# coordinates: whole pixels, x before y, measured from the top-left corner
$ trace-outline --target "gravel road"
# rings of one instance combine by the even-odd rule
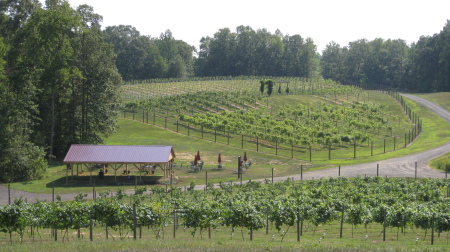
[[[378,176],[399,177],[415,177],[416,171],[416,162],[417,164],[417,177],[426,178],[446,178],[445,172],[434,170],[427,166],[427,162],[435,158],[450,152],[450,141],[442,146],[422,152],[402,157],[355,165],[340,167],[340,176],[352,177],[359,176],[376,176],[378,171]],[[0,185],[0,204],[4,205],[8,204],[9,200],[14,201],[14,198],[18,198],[22,197],[30,203],[35,203],[37,199],[42,200],[52,201],[52,194],[42,194],[10,189],[10,199],[7,186]],[[435,113],[450,123],[450,112],[438,105],[424,99],[411,95],[402,95],[423,105],[431,111]],[[323,169],[303,173],[302,179],[315,179],[328,177],[339,177],[339,167]],[[301,179],[301,174],[274,178],[274,181],[279,181],[286,180],[288,177],[297,180]],[[59,194],[63,201],[72,200],[79,194],[74,193],[72,194]],[[196,189],[203,189],[205,185],[198,185]],[[92,192],[87,196],[92,199]]]

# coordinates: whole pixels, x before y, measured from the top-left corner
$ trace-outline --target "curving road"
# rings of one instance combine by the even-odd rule
[[[422,152],[406,156],[374,162],[341,167],[340,172],[341,176],[351,177],[368,175],[367,176],[377,176],[377,165],[378,167],[378,176],[399,177],[416,177],[414,176],[425,178],[446,178],[446,172],[434,170],[427,166],[428,161],[436,158],[450,152],[450,141],[442,146]],[[427,100],[412,95],[402,94],[402,96],[406,97],[424,106],[450,123],[450,112],[438,105]],[[338,177],[339,171],[339,167],[324,169],[303,173],[303,179],[309,179],[327,177]],[[293,175],[295,176],[277,177],[274,181],[286,180],[288,177],[293,178],[296,180],[300,179],[300,175]],[[417,163],[417,176],[416,173],[416,161]]]
[[[434,170],[427,166],[427,162],[433,159],[450,152],[450,141],[442,146],[422,152],[402,157],[382,160],[376,162],[360,164],[348,166],[342,166],[340,169],[340,176],[350,177],[361,176],[377,176],[378,171],[378,176],[399,177],[408,177],[437,178],[446,178],[445,172]],[[53,196],[50,194],[42,194],[26,192],[18,190],[11,189],[9,194],[7,187],[0,185],[0,204],[4,205],[14,201],[14,198],[18,198],[22,197],[30,203],[36,202],[37,199],[42,200],[52,201]],[[274,181],[281,181],[291,177],[295,180],[320,178],[327,177],[338,177],[339,173],[339,167],[330,168],[307,172],[306,173],[274,178]],[[411,95],[402,95],[423,105],[430,110],[450,123],[450,112],[436,104],[421,98]],[[73,200],[78,194],[64,194],[60,195],[63,201]],[[196,189],[203,189],[205,185],[198,185]],[[92,198],[92,192],[87,197]],[[417,164],[417,176],[416,173],[416,162]],[[262,179],[255,181],[264,181]]]

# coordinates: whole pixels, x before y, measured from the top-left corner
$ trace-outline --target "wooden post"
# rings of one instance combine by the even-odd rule
[[[435,223],[435,214],[434,212],[432,216],[431,227],[431,245],[434,245],[434,239]]]
[[[328,146],[328,160],[331,160],[331,142]]]
[[[176,238],[176,222],[177,224],[176,217],[177,217],[176,213],[177,215],[176,210],[175,208],[173,211],[173,224],[174,222],[173,229],[173,238]]]
[[[90,241],[93,241],[93,224],[92,217],[92,213],[93,212],[89,211],[89,233]]]
[[[241,167],[241,156],[238,156],[238,179],[242,178],[241,177],[242,168]]]
[[[301,231],[300,228],[300,211],[301,210],[297,209],[297,218],[298,216],[297,221],[297,242],[300,242]]]
[[[343,235],[343,231],[344,215],[344,206],[341,213],[340,229],[340,237],[341,239]]]
[[[277,157],[278,153],[278,142],[276,139],[275,144],[276,149],[275,147],[276,150],[276,153],[275,153]]]
[[[405,133],[405,149],[407,146],[407,133]]]
[[[383,241],[387,240],[386,239],[386,218],[387,212],[385,208],[383,208]]]
[[[371,141],[371,156],[373,156],[373,141]]]
[[[259,140],[257,136],[256,139],[256,151],[259,152]]]
[[[377,164],[377,169],[376,174],[377,178],[379,175],[379,164]]]
[[[309,160],[311,163],[312,159],[312,147],[313,146],[309,145]]]
[[[66,185],[68,185],[68,170],[70,166],[70,164],[67,164],[66,169]]]
[[[303,178],[303,164],[301,164],[301,175],[300,173],[301,177],[301,181]]]
[[[415,181],[417,178],[417,162],[415,162]]]
[[[272,172],[271,181],[273,185],[274,182],[274,169],[272,166]]]
[[[136,209],[136,204],[133,204],[133,239],[136,240],[137,236],[137,231],[136,233],[137,225]]]

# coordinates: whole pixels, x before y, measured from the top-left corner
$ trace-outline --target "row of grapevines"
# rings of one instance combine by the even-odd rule
[[[151,227],[158,239],[174,212],[178,213],[179,223],[191,229],[193,237],[204,229],[225,226],[230,227],[234,230],[239,228],[253,230],[263,228],[267,219],[279,230],[283,229],[287,233],[289,228],[300,221],[316,226],[337,221],[341,221],[354,225],[382,224],[387,227],[407,228],[412,227],[428,230],[433,226],[439,232],[450,231],[450,201],[448,193],[450,180],[439,180],[433,179],[410,182],[404,179],[372,177],[358,177],[353,179],[344,178],[301,181],[295,183],[289,180],[273,184],[268,180],[264,183],[251,181],[243,184],[233,185],[222,183],[217,188],[209,182],[205,191],[189,190],[189,193],[183,193],[180,187],[172,187],[167,191],[160,187],[154,187],[151,194],[145,194],[146,188],[139,188],[133,197],[134,203],[130,204],[123,200],[124,196],[123,190],[119,190],[114,197],[107,198],[108,193],[102,193],[100,199],[93,202],[86,202],[82,196],[71,202],[41,202],[34,204],[27,204],[20,200],[12,204],[0,208],[0,230],[11,235],[16,231],[22,239],[27,227],[37,230],[44,228],[63,230],[67,233],[69,229],[77,230],[88,226],[92,222],[118,231],[122,238],[134,227]]]

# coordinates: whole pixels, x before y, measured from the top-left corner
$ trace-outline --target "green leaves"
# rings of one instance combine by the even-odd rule
[[[232,186],[224,184],[218,189],[211,189],[205,192],[197,191],[191,194],[183,194],[180,189],[171,188],[172,193],[166,194],[163,187],[157,187],[152,191],[167,195],[149,202],[135,203],[137,227],[150,226],[158,239],[161,235],[164,228],[176,213],[178,223],[190,229],[194,237],[206,229],[227,226],[234,230],[239,229],[257,230],[266,226],[266,220],[271,222],[279,232],[283,229],[283,236],[299,221],[317,226],[326,224],[340,219],[355,226],[377,223],[390,227],[404,228],[409,226],[429,230],[434,217],[435,228],[441,232],[450,230],[450,220],[448,198],[442,197],[447,193],[440,190],[440,186],[446,185],[449,181],[435,180],[408,181],[398,178],[345,178],[313,180],[302,180],[295,184],[288,180],[276,184],[252,182]],[[133,206],[122,200],[122,196],[119,193],[116,197],[99,199],[91,203],[82,201],[26,204],[20,199],[13,204],[0,208],[0,231],[12,234],[16,232],[22,236],[26,226],[67,230],[88,227],[90,218],[95,223],[118,231],[122,239],[133,227]],[[429,197],[415,197],[414,191],[425,191]]]

